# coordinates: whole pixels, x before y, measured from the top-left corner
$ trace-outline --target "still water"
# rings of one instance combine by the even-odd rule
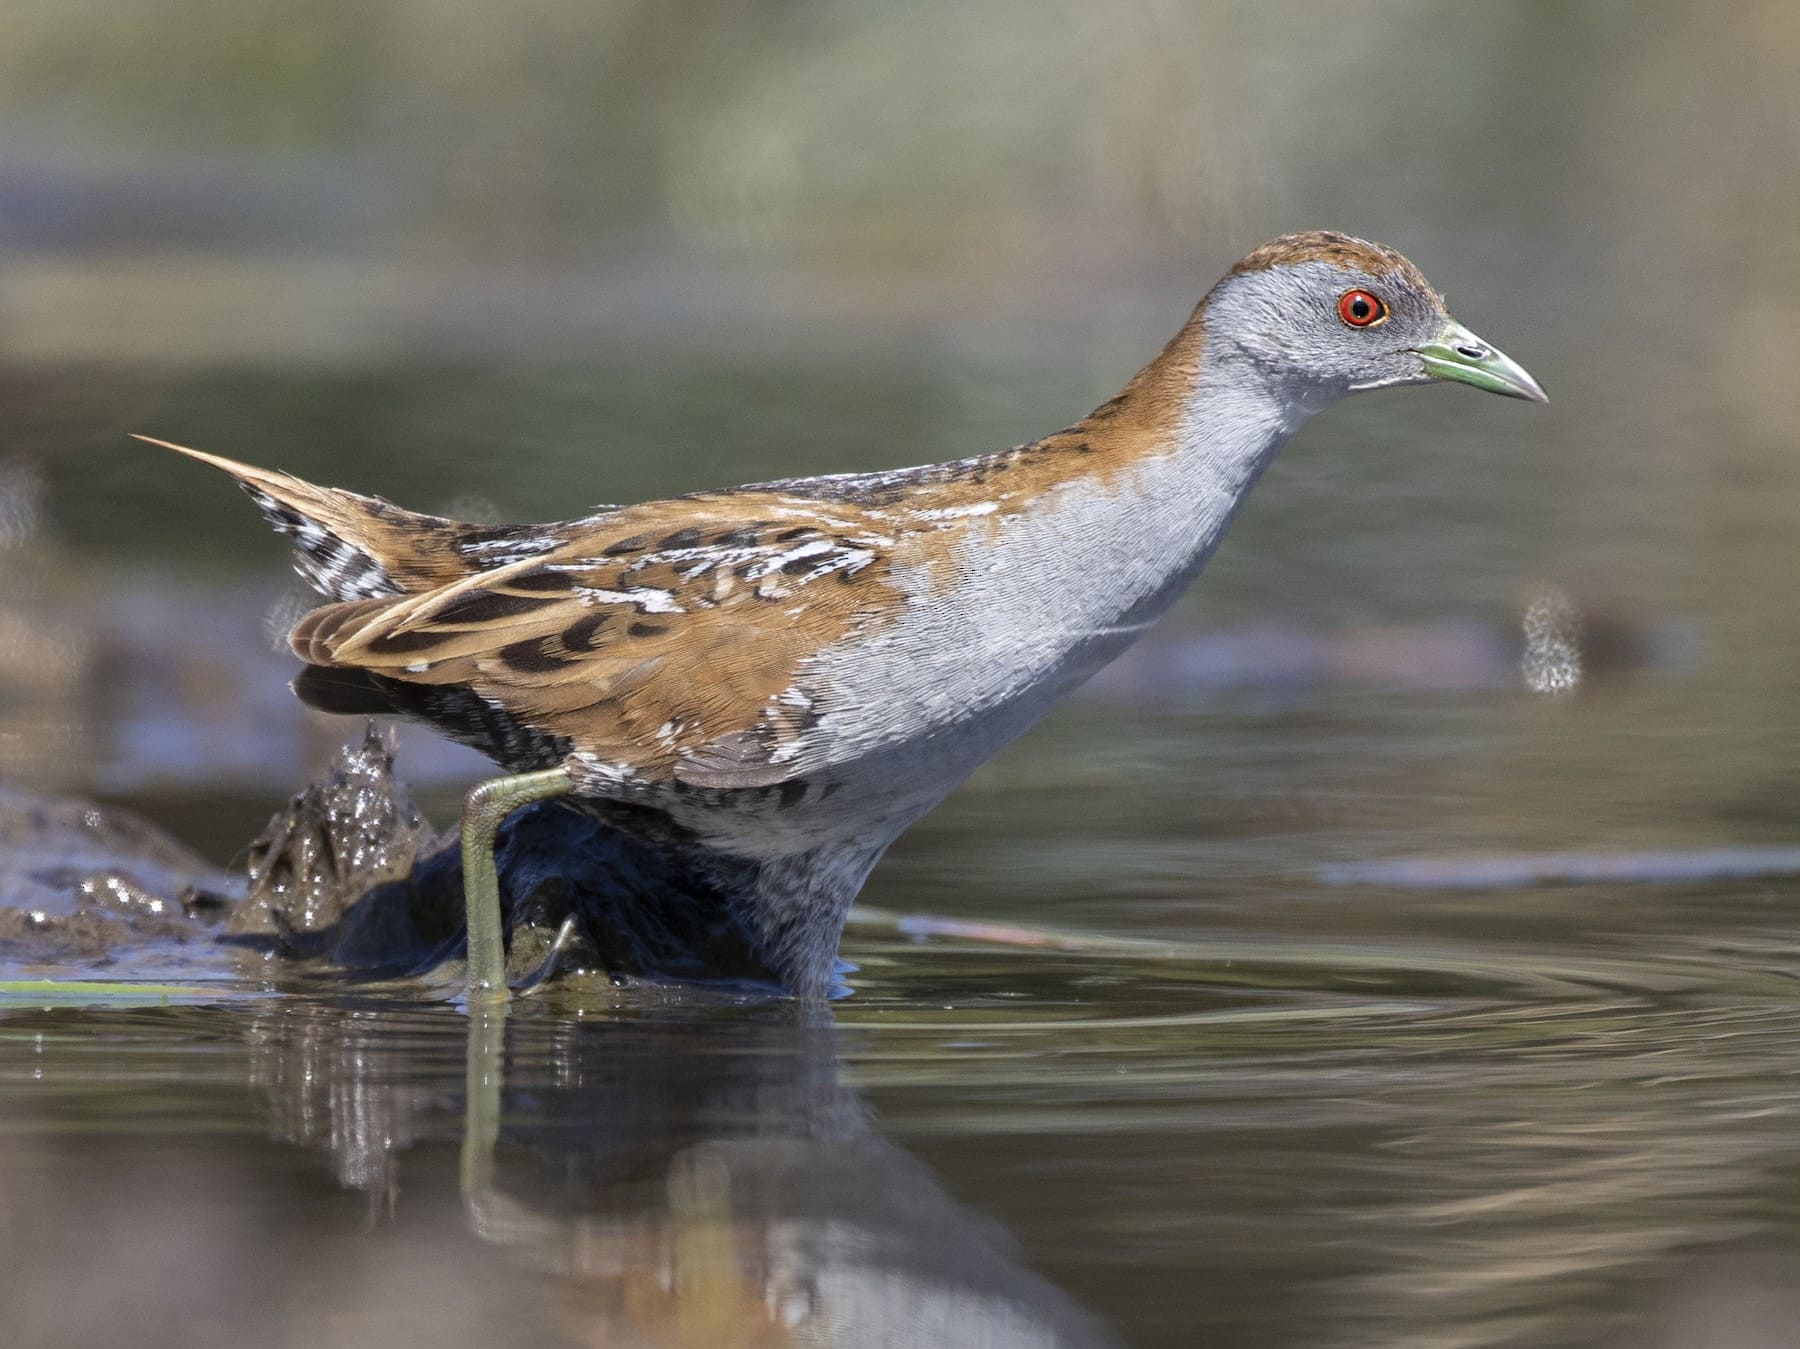
[[[563,988],[521,1002],[503,1023],[464,1014],[454,971],[379,987],[150,934],[84,961],[4,947],[8,977],[156,981],[161,990],[16,992],[0,1008],[0,1317],[22,1344],[569,1345],[1778,1345],[1800,1324],[1800,1018],[1794,882],[1778,874],[1663,876],[1656,863],[1596,884],[1496,882],[1467,859],[1772,848],[1794,843],[1793,625],[1762,578],[1792,532],[1770,499],[1795,473],[1777,458],[1712,493],[1704,520],[1648,528],[1689,486],[1675,443],[1636,439],[1634,491],[1621,499],[1592,461],[1593,416],[1439,392],[1366,398],[1310,426],[1268,477],[1215,568],[1166,627],[902,840],[872,880],[845,945],[854,993],[822,1012],[671,989]],[[142,428],[432,507],[528,518],[705,483],[703,446],[736,435],[735,476],[910,460],[1015,439],[1062,416],[1107,376],[1026,357],[987,374],[1010,393],[1001,406],[966,383],[966,361],[906,347],[668,374],[622,360],[601,378],[560,370],[190,375],[158,381],[106,371],[10,375],[23,441],[68,441],[10,479],[9,619],[35,639],[13,649],[7,777],[39,793],[78,792],[138,811],[224,868],[350,729],[302,718],[267,633],[288,602],[276,547],[232,491],[116,436]],[[478,763],[407,731],[399,762],[440,824]],[[1522,613],[1552,607],[1565,678],[1533,681]],[[1469,312],[1553,384],[1557,362]],[[996,931],[934,933],[893,914],[988,922]],[[826,410],[805,428],[779,417],[806,400]]]

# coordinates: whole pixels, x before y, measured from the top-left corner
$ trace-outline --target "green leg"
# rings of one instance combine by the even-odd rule
[[[574,783],[562,768],[499,778],[480,783],[466,794],[462,815],[462,853],[467,923],[467,996],[470,1001],[504,1002],[509,992],[506,981],[503,930],[494,847],[497,830],[510,813],[523,805],[572,792]]]

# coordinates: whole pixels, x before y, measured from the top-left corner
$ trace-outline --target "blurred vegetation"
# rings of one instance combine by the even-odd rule
[[[1795,63],[1800,18],[1781,0],[1717,7],[1666,0],[1462,8],[1423,3],[1089,5],[1070,0],[1024,5],[766,0],[526,0],[504,7],[412,0],[225,3],[221,0],[12,0],[0,15],[0,202],[13,246],[48,252],[167,247],[234,234],[235,252],[390,255],[471,262],[588,261],[674,249],[855,268],[949,266],[964,276],[999,269],[1043,288],[1070,262],[1206,253],[1208,266],[1277,228],[1330,220],[1384,234],[1462,235],[1539,258],[1607,218],[1616,246],[1744,225],[1744,209],[1792,214],[1797,203]],[[83,195],[109,196],[112,230],[62,233],[32,194],[64,201],[69,224]],[[126,210],[134,184],[158,209]]]

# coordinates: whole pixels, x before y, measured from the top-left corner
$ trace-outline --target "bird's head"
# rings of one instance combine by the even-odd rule
[[[1522,367],[1451,318],[1441,297],[1413,264],[1391,248],[1336,233],[1310,232],[1283,236],[1252,251],[1219,282],[1195,315],[1204,325],[1207,362],[1240,368],[1305,407],[1314,408],[1349,393],[1449,379],[1510,397],[1547,402],[1544,391]]]

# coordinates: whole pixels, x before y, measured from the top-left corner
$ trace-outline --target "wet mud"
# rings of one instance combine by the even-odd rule
[[[41,797],[17,788],[0,788],[0,953],[32,960],[99,964],[126,943],[210,941],[244,901],[244,879],[217,868],[133,814],[73,797]]]

